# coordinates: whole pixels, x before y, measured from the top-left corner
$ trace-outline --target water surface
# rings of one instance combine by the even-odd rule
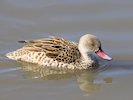
[[[45,100],[70,100],[68,99],[77,100],[131,100],[133,97],[133,90],[132,86],[133,82],[133,61],[133,45],[132,47],[133,39],[133,12],[133,2],[130,0],[115,0],[111,1],[97,0],[55,0],[48,0],[50,1],[42,0],[2,0],[0,3],[0,61],[0,100],[22,100],[26,99],[31,100]],[[113,61],[103,70],[96,71],[92,72],[87,71],[75,72],[57,71],[46,69],[37,68],[31,64],[24,64],[10,60],[5,58],[4,54],[8,52],[16,49],[22,46],[22,44],[17,43],[18,40],[22,40],[42,38],[51,35],[64,37],[64,38],[78,42],[79,38],[86,33],[90,33],[95,35],[99,37],[102,43],[102,46],[105,52],[107,52],[112,58],[113,56]]]

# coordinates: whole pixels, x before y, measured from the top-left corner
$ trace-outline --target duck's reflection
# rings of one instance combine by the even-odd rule
[[[79,84],[80,89],[86,93],[85,95],[87,95],[87,96],[99,90],[101,86],[101,84],[97,83],[94,82],[96,76],[96,72],[85,71],[78,76],[77,77],[77,81]]]
[[[27,63],[22,63],[22,69],[24,72],[26,77],[29,76],[27,77],[35,78],[39,78],[47,80],[56,80],[69,78],[74,77],[78,78],[77,79],[77,83],[78,81],[79,87],[80,89],[85,92],[85,96],[86,94],[87,96],[99,90],[101,86],[101,83],[97,82],[95,82],[98,71],[97,73],[96,69],[95,71],[89,71],[85,70],[79,71],[63,70],[62,68],[62,70],[58,70],[46,68],[43,68],[41,65],[40,67],[36,65]],[[111,83],[113,81],[109,81],[112,79],[110,77],[110,79],[108,78],[104,78],[103,81],[107,83]]]

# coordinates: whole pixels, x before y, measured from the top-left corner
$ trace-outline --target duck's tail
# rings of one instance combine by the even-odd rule
[[[10,59],[15,60],[19,60],[24,54],[24,52],[20,49],[18,49],[18,50],[7,53],[8,54],[4,55]]]

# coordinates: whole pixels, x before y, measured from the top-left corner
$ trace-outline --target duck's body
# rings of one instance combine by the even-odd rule
[[[25,43],[27,44],[21,48],[17,50],[6,54],[7,57],[13,60],[25,61],[28,62],[38,64],[44,66],[55,68],[64,69],[93,69],[97,67],[98,67],[97,62],[96,62],[87,54],[92,55],[92,49],[95,53],[96,52],[99,50],[100,46],[101,45],[99,40],[94,36],[89,34],[82,36],[78,44],[74,42],[69,41],[62,38],[54,37],[42,39],[37,40],[25,41],[20,41],[18,42]],[[87,40],[88,39],[90,40]],[[91,47],[92,46],[94,47]]]

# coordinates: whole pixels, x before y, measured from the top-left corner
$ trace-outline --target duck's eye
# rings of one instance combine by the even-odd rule
[[[96,54],[99,50],[101,50],[101,46],[95,50]]]
[[[96,51],[95,49],[95,53],[96,53],[100,50],[98,48]]]

